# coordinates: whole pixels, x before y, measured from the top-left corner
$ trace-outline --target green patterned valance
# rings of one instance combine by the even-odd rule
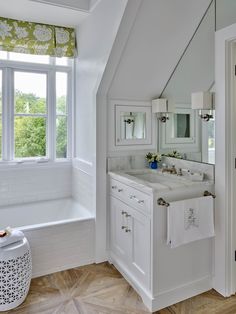
[[[0,50],[13,52],[33,54],[40,55],[47,55],[59,57],[75,57],[75,32],[73,28],[68,28],[22,21],[5,18],[0,17]]]

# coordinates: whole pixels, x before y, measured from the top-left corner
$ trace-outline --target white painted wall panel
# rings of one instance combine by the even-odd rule
[[[77,201],[84,207],[92,213],[94,214],[95,213],[95,209],[93,205],[93,200],[91,196],[93,195],[93,179],[92,175],[85,172],[75,167],[73,167],[72,174],[72,197]]]

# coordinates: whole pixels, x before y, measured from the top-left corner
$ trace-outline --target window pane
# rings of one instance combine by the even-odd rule
[[[14,129],[15,141],[15,157],[18,158],[27,157],[46,156],[46,118],[36,117],[27,117],[15,117]]]
[[[61,72],[57,72],[56,75],[56,113],[59,114],[66,114],[67,110],[67,73]]]
[[[40,113],[45,114],[47,110],[46,109],[46,96],[47,90],[46,86],[47,82],[47,78],[46,74],[33,73],[23,72],[14,72],[15,96],[15,113],[26,113],[24,114]]]
[[[59,116],[61,117],[57,117],[56,124],[56,158],[66,158],[67,156],[67,117],[63,116]]]
[[[49,62],[49,56],[43,55],[38,55],[24,54],[20,53],[10,52],[9,54],[9,58],[10,60],[19,61],[25,62],[38,63],[48,64]]]

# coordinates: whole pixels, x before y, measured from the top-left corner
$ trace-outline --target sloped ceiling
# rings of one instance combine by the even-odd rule
[[[78,25],[89,15],[92,10],[100,0],[6,0],[8,1],[0,0],[0,16],[5,17],[35,22],[52,24],[59,25],[69,26],[73,27]]]
[[[211,1],[209,0],[180,0],[176,1],[168,0],[143,0],[127,42],[109,90],[109,97],[112,98],[138,100],[149,100],[159,96],[168,79],[199,23]]]

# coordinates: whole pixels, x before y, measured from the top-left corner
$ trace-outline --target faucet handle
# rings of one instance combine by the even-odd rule
[[[183,175],[182,170],[183,169],[179,168],[177,174],[178,176],[182,176]]]

